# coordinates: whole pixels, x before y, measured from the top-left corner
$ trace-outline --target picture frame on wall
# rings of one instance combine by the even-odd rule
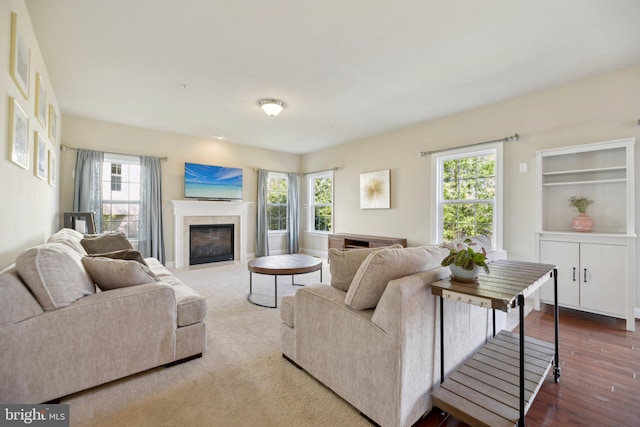
[[[378,171],[360,174],[360,209],[390,209],[390,169]]]
[[[35,158],[34,164],[35,166],[35,175],[39,178],[46,181],[48,177],[47,172],[48,162],[49,164],[48,155],[47,144],[46,142],[40,133],[36,131],[34,134]]]
[[[16,13],[12,13],[11,18],[11,43],[10,66],[10,73],[15,83],[26,100],[30,99],[29,98],[30,55],[30,49],[26,39],[25,34]]]
[[[9,125],[9,139],[11,150],[11,161],[25,169],[29,168],[29,117],[14,97],[9,97],[9,114],[10,118]]]
[[[53,187],[57,186],[56,185],[56,156],[54,152],[50,149],[48,151],[48,184]]]
[[[43,82],[42,76],[40,73],[36,73],[36,89],[35,110],[35,114],[42,126],[46,129],[47,125],[47,108],[48,104],[47,99],[47,92]]]
[[[50,104],[49,106],[48,129],[48,133],[50,142],[55,145],[57,141],[57,133],[58,135],[57,123],[58,117],[56,112],[54,106]]]

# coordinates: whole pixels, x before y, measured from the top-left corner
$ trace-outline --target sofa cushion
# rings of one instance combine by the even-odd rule
[[[294,311],[295,295],[290,295],[282,297],[281,301],[280,316],[283,323],[290,327],[294,328]]]
[[[28,249],[18,256],[16,263],[17,272],[36,298],[44,310],[51,310],[66,306],[83,297],[95,293],[95,284],[82,264],[82,258],[78,253],[61,243],[46,243],[41,245]]]
[[[83,234],[73,229],[63,228],[48,238],[47,243],[61,243],[67,245],[75,251],[82,256],[88,254],[80,243],[83,238]]]
[[[129,249],[134,249],[124,233],[117,231],[102,234],[86,235],[84,237],[80,242],[88,254],[99,254]]]
[[[328,252],[328,258],[331,276],[331,286],[346,292],[348,289],[359,267],[369,254],[383,249],[392,248],[402,248],[402,245],[396,244],[389,247],[385,247],[358,249],[341,250],[334,248],[330,248]]]
[[[441,261],[449,253],[444,249],[434,246],[424,246],[420,247],[399,249],[389,249],[371,253],[360,266],[346,294],[345,303],[354,309],[359,310],[375,308],[386,288],[389,281],[405,276],[423,271],[439,266]]]
[[[144,265],[136,261],[130,260],[114,259],[103,257],[90,257],[88,256],[81,259],[89,274],[99,288],[104,291],[125,287],[134,286],[158,281],[158,278]]]
[[[43,313],[43,309],[20,278],[15,269],[14,265],[0,272],[0,326],[11,325],[38,315]]]

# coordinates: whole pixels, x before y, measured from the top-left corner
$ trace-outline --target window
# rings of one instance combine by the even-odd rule
[[[491,238],[494,247],[502,247],[501,228],[502,209],[501,184],[502,144],[493,144],[484,149],[461,149],[451,150],[433,155],[432,165],[435,172],[434,181],[436,187],[434,192],[435,216],[435,234],[437,242],[465,239],[463,238],[483,233]]]
[[[102,232],[121,231],[130,239],[135,248],[138,240],[140,205],[141,192],[140,187],[140,181],[141,175],[139,158],[134,156],[128,156],[105,153],[102,174],[103,179],[102,186]]]
[[[308,225],[309,232],[332,232],[333,199],[333,172],[327,171],[308,175]]]
[[[288,182],[286,174],[276,173],[269,172],[267,196],[267,211],[268,231],[287,231],[287,208]]]

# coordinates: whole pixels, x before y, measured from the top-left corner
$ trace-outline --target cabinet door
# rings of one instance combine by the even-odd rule
[[[558,304],[564,306],[575,307],[579,307],[580,303],[579,262],[579,243],[547,241],[540,241],[540,263],[554,264],[558,266]],[[554,304],[553,285],[553,281],[549,279],[540,289],[540,297],[543,302]]]
[[[580,304],[583,308],[605,314],[613,314],[626,317],[627,282],[626,269],[626,246],[581,243],[580,248],[580,278],[581,282],[580,293]]]

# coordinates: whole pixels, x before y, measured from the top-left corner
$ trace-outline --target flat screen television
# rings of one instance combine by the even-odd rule
[[[242,187],[242,169],[192,163],[185,163],[184,186],[184,194],[185,198],[191,198],[215,200],[243,200]]]

